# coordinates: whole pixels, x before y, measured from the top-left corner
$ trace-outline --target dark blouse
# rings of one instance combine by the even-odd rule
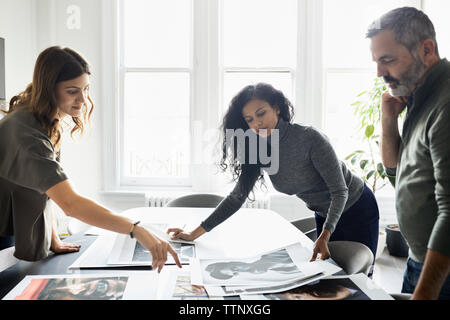
[[[52,221],[51,215],[46,213],[48,197],[45,192],[58,183],[64,181],[67,177],[59,163],[53,146],[45,131],[33,114],[23,107],[11,113],[0,120],[0,236],[9,236],[14,235],[15,249],[14,255],[19,259],[31,261],[39,260],[48,256],[50,246]]]

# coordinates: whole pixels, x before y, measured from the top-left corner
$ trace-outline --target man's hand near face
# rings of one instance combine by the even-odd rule
[[[383,93],[382,97],[381,106],[382,118],[389,118],[397,120],[398,116],[402,113],[406,106],[408,99],[407,97],[395,97],[391,95],[388,91],[387,91]]]
[[[381,109],[382,127],[382,131],[380,144],[382,160],[385,167],[390,168],[397,168],[398,154],[400,142],[400,136],[398,128],[398,118],[405,108],[407,103],[407,97],[393,97],[387,90],[382,96]]]

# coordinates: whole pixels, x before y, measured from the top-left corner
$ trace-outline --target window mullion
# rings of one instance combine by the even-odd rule
[[[103,190],[115,190],[119,189],[120,181],[120,162],[119,153],[121,136],[117,129],[119,125],[120,111],[120,104],[118,90],[121,77],[120,73],[120,62],[119,47],[121,39],[121,30],[119,26],[119,15],[121,11],[119,7],[122,1],[118,0],[102,0],[102,11],[105,15],[102,21],[102,26],[104,37],[102,37],[102,51],[105,59],[102,59],[102,77],[103,81],[102,100],[105,105],[110,106],[110,108],[102,108],[103,128],[103,157],[108,157],[109,161],[104,161],[103,170]]]
[[[323,88],[324,78],[324,70],[322,54],[317,54],[322,52],[322,47],[323,37],[322,33],[323,29],[322,25],[323,15],[323,0],[299,0],[298,13],[298,19],[299,23],[298,28],[298,51],[296,79],[296,108],[297,114],[296,121],[309,124],[321,130],[324,122],[323,99],[323,92],[317,88]]]
[[[211,131],[218,127],[218,115],[220,106],[220,102],[219,45],[219,0],[195,0],[193,8],[194,19],[193,32],[193,53],[192,88],[191,129],[191,165],[192,187],[193,191],[200,191],[211,190],[214,186],[214,178],[212,172],[214,165],[211,158],[213,156],[204,151],[210,146],[215,143],[211,137]]]

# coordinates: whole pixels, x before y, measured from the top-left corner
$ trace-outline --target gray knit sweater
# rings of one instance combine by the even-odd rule
[[[364,183],[362,179],[354,175],[336,155],[327,137],[322,133],[312,127],[288,123],[280,118],[276,128],[279,129],[279,169],[277,173],[269,175],[273,186],[278,191],[290,195],[295,195],[306,203],[307,207],[326,219],[324,227],[332,233],[343,211],[352,206],[360,197],[364,188]],[[242,189],[238,182],[232,192],[221,202],[210,216],[200,224],[208,232],[235,213],[243,204],[248,196]],[[254,185],[257,180],[258,174],[251,178]]]

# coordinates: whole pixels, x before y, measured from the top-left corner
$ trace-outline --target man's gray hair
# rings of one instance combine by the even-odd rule
[[[432,22],[425,13],[413,7],[402,7],[390,11],[383,15],[372,23],[369,27],[366,36],[367,38],[371,38],[385,30],[390,30],[394,33],[396,41],[406,47],[411,53],[415,51],[422,42],[427,39],[434,40],[436,56],[439,56],[438,47],[436,39],[436,33]]]

